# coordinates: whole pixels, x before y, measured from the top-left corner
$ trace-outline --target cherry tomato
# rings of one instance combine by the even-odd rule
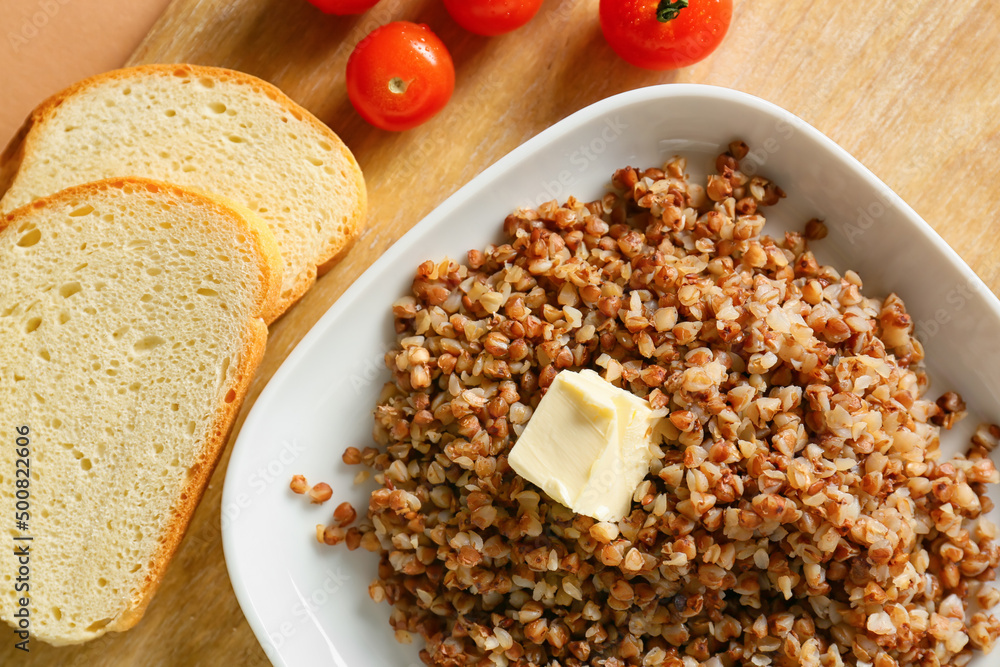
[[[600,0],[600,22],[607,42],[618,55],[635,66],[657,70],[672,69],[689,66],[708,56],[723,40],[730,24],[732,15],[732,0]]]
[[[485,36],[495,36],[512,31],[528,23],[539,10],[543,0],[444,0],[444,5],[455,21],[468,31]]]
[[[347,63],[346,78],[348,95],[357,112],[370,123],[385,130],[400,131],[412,128],[428,120],[442,109],[451,97],[455,82],[455,72],[452,59],[445,45],[427,26],[402,21],[388,24],[375,30],[357,45]]]
[[[307,0],[312,4],[325,13],[339,15],[353,15],[363,13],[377,4],[380,0]]]

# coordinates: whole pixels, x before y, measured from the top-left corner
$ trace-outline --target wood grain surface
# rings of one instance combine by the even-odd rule
[[[981,0],[958,6],[933,0],[871,0],[862,7],[820,0],[737,0],[731,32],[719,50],[700,65],[674,73],[639,71],[618,59],[603,41],[597,19],[597,0],[546,0],[540,13],[527,28],[492,40],[465,33],[450,19],[438,0],[385,0],[361,18],[325,17],[300,0],[175,0],[131,59],[133,63],[183,61],[236,68],[272,81],[331,126],[354,151],[367,177],[371,202],[368,227],[345,259],[272,328],[269,348],[236,428],[287,354],[345,289],[402,234],[469,179],[528,138],[584,106],[618,92],[658,83],[699,82],[740,89],[781,105],[820,129],[869,167],[917,210],[995,291],[1000,290],[1000,239],[995,220],[1000,124],[1000,2]],[[136,629],[79,647],[53,648],[33,642],[30,657],[13,650],[13,639],[0,645],[0,664],[62,665],[264,665],[266,660],[240,610],[226,574],[221,542],[220,501],[228,451],[156,598]],[[376,26],[400,18],[429,24],[450,47],[457,69],[456,94],[444,113],[425,126],[401,135],[371,129],[354,113],[346,97],[343,70],[352,46]],[[902,240],[887,252],[906,252],[906,239]]]

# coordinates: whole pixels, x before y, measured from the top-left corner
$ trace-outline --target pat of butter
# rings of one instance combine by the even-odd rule
[[[634,491],[647,474],[652,456],[652,433],[657,420],[647,401],[616,387],[591,370],[576,372],[564,370],[557,375],[510,452],[508,460],[514,471],[539,487],[555,500],[576,512],[600,520],[617,521],[629,514]]]

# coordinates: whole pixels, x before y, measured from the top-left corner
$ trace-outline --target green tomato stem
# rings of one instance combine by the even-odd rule
[[[688,0],[661,0],[657,9],[657,17],[658,21],[665,23],[677,18],[681,10],[689,6]]]

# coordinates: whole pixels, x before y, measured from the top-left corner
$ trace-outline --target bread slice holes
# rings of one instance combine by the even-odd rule
[[[318,146],[323,150],[328,152],[333,150],[333,146],[328,143],[324,141],[320,141],[319,143],[318,141]]]
[[[189,435],[193,435],[195,433],[196,425],[196,421],[189,421],[187,427],[187,431]],[[173,465],[179,465],[179,462],[175,458]]]
[[[210,111],[216,114],[220,114],[225,113],[227,109],[226,105],[220,102],[212,102],[207,105]]]
[[[125,87],[127,88],[123,89],[122,94],[126,96],[131,95],[132,91],[133,90],[129,87]]]
[[[105,627],[114,619],[111,618],[106,618],[94,622],[87,627],[85,631],[92,632],[103,629]]]
[[[208,77],[203,77],[198,80],[200,85],[207,89],[211,89],[215,87],[215,81]]]
[[[130,569],[130,573],[134,573],[138,572],[141,568],[141,564],[136,564]]]
[[[70,212],[69,215],[71,217],[83,217],[89,215],[94,212],[93,206],[88,205],[84,205]]]
[[[51,361],[51,356],[47,349],[39,349],[38,355],[40,358],[47,362]]]
[[[142,386],[140,382],[133,382],[128,387],[130,391],[137,392],[141,389],[141,385]]]
[[[147,353],[164,344],[168,341],[159,336],[153,335],[149,335],[136,342],[133,347],[134,351],[138,353]]]
[[[315,166],[322,166],[324,165],[324,161],[320,159],[312,157],[308,157],[307,160],[312,164]]]
[[[89,458],[84,458],[80,460],[81,468],[85,471],[89,471],[93,468],[92,463]]]
[[[102,577],[98,579],[98,586],[103,587],[107,586],[108,582],[105,578]]]
[[[183,173],[192,173],[196,171],[197,170],[195,166],[189,165],[184,165],[181,169],[182,174]]]
[[[169,118],[174,117],[177,115],[175,110],[171,109],[167,109],[166,111],[165,109],[164,115]]]
[[[153,300],[153,296],[147,293],[140,298],[140,302],[144,303],[148,303],[152,301]]]
[[[130,325],[125,325],[112,333],[112,338],[115,340],[120,340],[124,335],[130,331]],[[113,361],[113,365],[116,365]]]
[[[229,404],[234,402],[236,398],[236,392],[232,389],[227,392],[225,399],[225,403]]]
[[[37,330],[40,326],[42,322],[42,318],[38,317],[33,317],[28,320],[25,326],[25,332],[30,334]]]
[[[54,619],[58,621],[62,619],[62,614],[61,610],[57,607],[53,607],[52,611],[52,615]]]
[[[208,288],[200,288],[197,290],[197,294],[208,297],[218,297],[219,293],[215,290]]]
[[[41,238],[41,231],[38,229],[32,229],[22,236],[17,242],[17,246],[22,247],[31,247],[37,244]]]
[[[63,285],[59,288],[59,292],[62,297],[67,299],[78,293],[82,290],[81,283],[74,281]]]
[[[21,304],[16,303],[1,310],[0,311],[0,317],[7,317],[11,316],[14,312]]]
[[[160,275],[163,271],[163,269],[159,267],[151,267],[146,270],[147,274],[154,277]]]
[[[237,135],[230,135],[227,137],[230,142],[239,144],[240,143],[244,143],[245,139]]]

